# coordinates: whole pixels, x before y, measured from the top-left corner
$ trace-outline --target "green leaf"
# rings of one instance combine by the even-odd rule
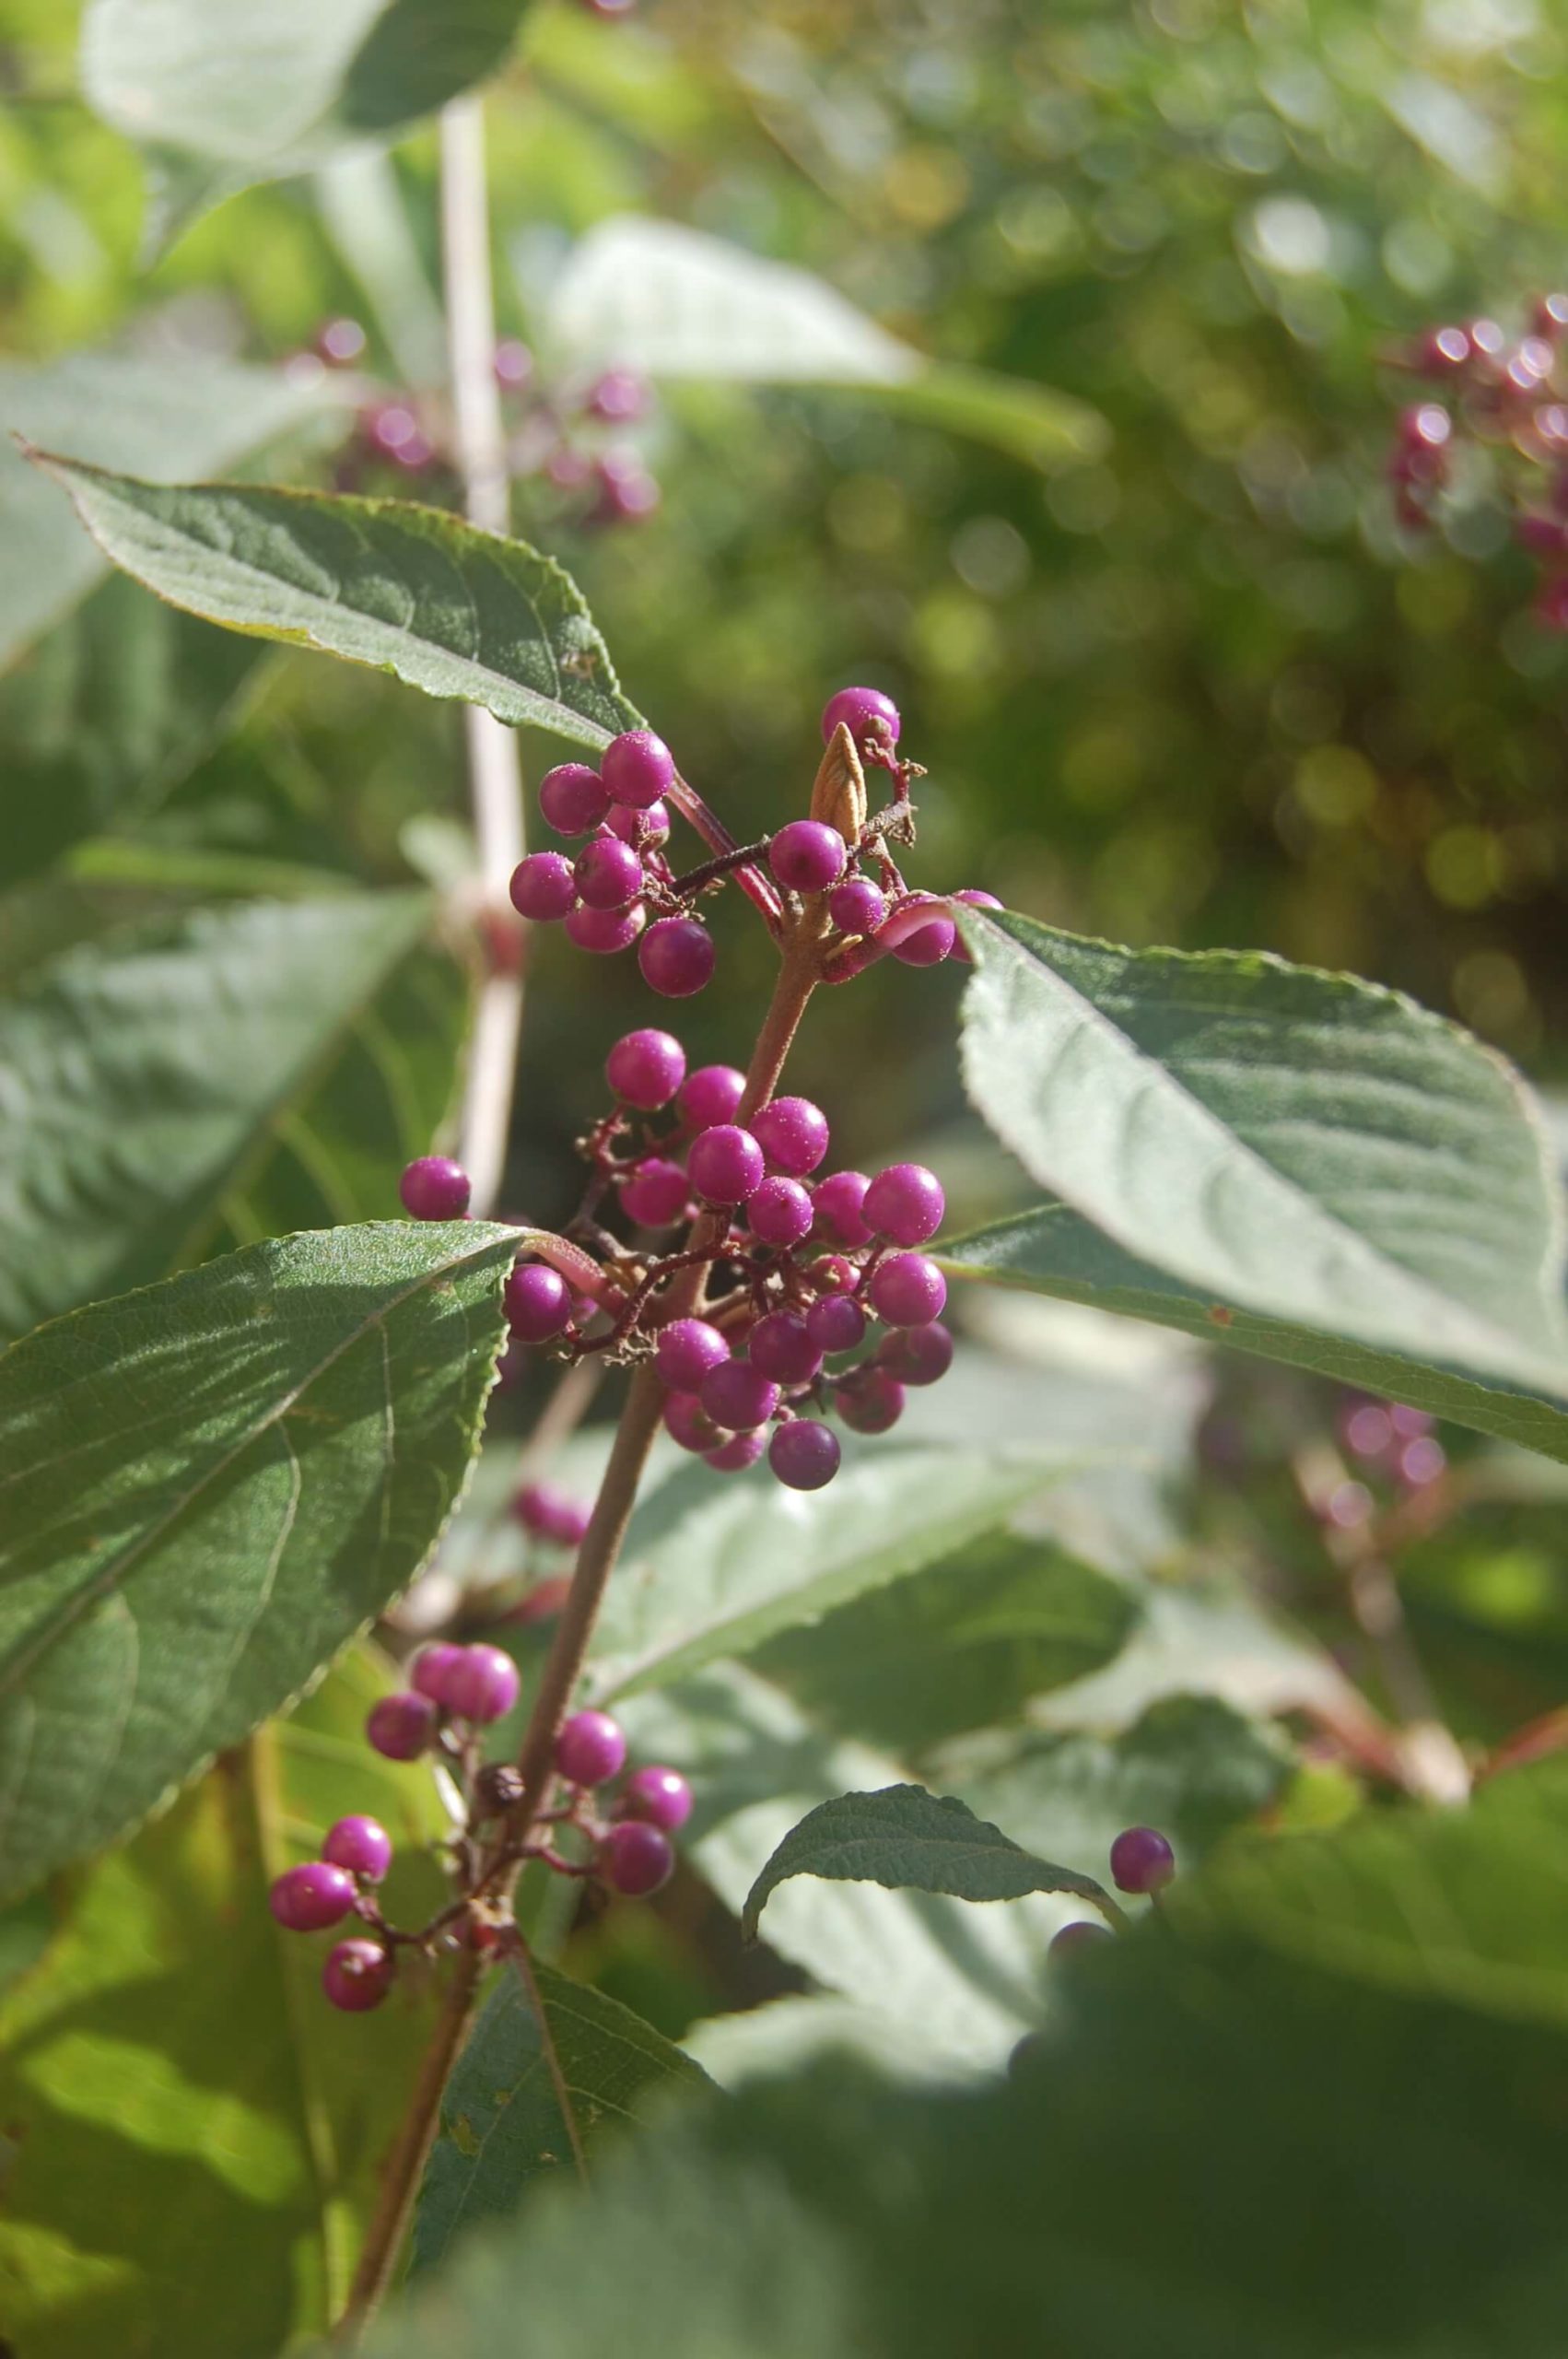
[[[24,459],[10,439],[14,431],[32,440],[57,440],[86,460],[153,476],[232,468],[322,411],[327,395],[291,383],[279,370],[245,367],[204,355],[200,364],[86,352],[41,368],[0,367],[0,670],[67,614],[105,571],[100,555],[76,526],[53,486]]]
[[[142,147],[152,178],[154,245],[178,232],[201,211],[247,185],[308,170],[346,143],[391,135],[497,68],[511,45],[526,0],[274,0],[261,12],[239,0],[94,0],[84,27],[80,70],[86,97],[101,117]]]
[[[443,1883],[427,1848],[443,1824],[428,1766],[385,1762],[361,1738],[366,1708],[391,1685],[391,1670],[366,1650],[351,1653],[294,1717],[221,1761],[173,1810],[121,1848],[51,1890],[46,1950],[0,2006],[0,2112],[18,2144],[0,2226],[0,2310],[28,2359],[88,2359],[108,2348],[134,2359],[192,2359],[212,2352],[216,2318],[227,2359],[271,2359],[290,2331],[324,2328],[341,2305],[390,2141],[428,2029],[429,1990],[405,1976],[372,2024],[347,2024],[322,2004],[318,1980],[325,1942],[282,1934],[265,1906],[269,1879],[292,1860],[318,1854],[325,1825],[351,1810],[378,1816],[400,1848],[383,1896],[399,1921],[422,1922],[439,1905]]]
[[[161,487],[40,452],[38,462],[68,488],[81,518],[108,557],[173,604],[241,632],[311,647],[389,673],[435,697],[479,703],[509,723],[532,723],[597,749],[640,718],[622,696],[606,650],[570,577],[526,544],[485,533],[447,513],[408,503],[228,485]]]
[[[0,1548],[0,1895],[18,1890],[129,1828],[216,1752],[236,1743],[289,1699],[415,1575],[466,1478],[504,1327],[498,1294],[520,1236],[486,1224],[375,1224],[252,1248],[158,1285],[55,1320],[0,1354],[0,1456],[5,1528]]]
[[[424,2272],[447,2259],[453,2243],[486,2220],[512,2213],[538,2179],[573,2172],[574,2141],[565,2121],[540,2026],[516,1971],[505,1968],[443,2093],[439,2132],[422,2184],[414,2233],[413,2269]],[[605,2141],[634,2128],[672,2094],[712,2086],[699,2068],[630,2010],[534,1960],[532,1969],[571,2112],[575,2142],[591,2174]]]
[[[429,928],[433,906],[425,895],[390,894],[207,910],[73,948],[32,975],[0,1010],[0,1105],[15,1143],[0,1182],[0,1335],[14,1335],[63,1310],[157,1278],[197,1253],[216,1230],[224,1203],[257,1187],[251,1237],[270,1209],[333,1220],[392,1207],[392,1160],[369,1169],[364,1160],[410,1136],[412,1121],[375,1118],[374,1085],[362,1076],[351,1095],[347,1069],[358,1052],[385,1065],[381,1093],[407,1096],[415,1117],[428,1111],[429,1087],[404,1085],[403,1053],[376,1020],[382,996],[410,968]],[[268,1168],[281,1140],[313,1168],[321,1183],[301,1203]],[[326,1090],[330,1144],[308,1121],[311,1099]],[[451,1050],[450,1024],[432,1044],[441,1056]],[[411,1062],[422,1073],[429,1058],[415,1048]]]
[[[1247,1310],[1480,1377],[1547,1391],[1568,1388],[1562,1304],[1564,1208],[1541,1121],[1521,1080],[1497,1055],[1397,993],[1255,955],[1120,951],[1007,914],[964,919],[977,964],[963,1012],[965,1076],[977,1106],[1032,1174],[1122,1248],[1202,1292],[1223,1314]]]
[[[954,1798],[934,1796],[917,1785],[896,1785],[871,1793],[846,1794],[819,1805],[785,1838],[758,1876],[742,1911],[743,1934],[755,1938],[762,1909],[778,1884],[799,1874],[931,1892],[975,1903],[1016,1899],[1032,1893],[1065,1894],[1090,1903],[1114,1920],[1120,1915],[1115,1903],[1094,1879],[1032,1856]]]

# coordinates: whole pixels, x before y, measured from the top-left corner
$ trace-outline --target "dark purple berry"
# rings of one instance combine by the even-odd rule
[[[787,1487],[802,1491],[815,1491],[829,1483],[839,1469],[841,1451],[837,1438],[827,1426],[813,1420],[798,1419],[776,1428],[768,1447],[769,1464],[777,1479]]]
[[[617,1721],[601,1710],[586,1709],[567,1719],[556,1735],[554,1758],[556,1770],[570,1783],[587,1789],[600,1786],[619,1774],[626,1757],[626,1739]]]
[[[766,1437],[760,1429],[733,1434],[702,1453],[704,1462],[714,1470],[728,1473],[744,1471],[756,1462],[763,1453]]]
[[[600,1845],[597,1857],[600,1873],[612,1890],[624,1897],[644,1897],[658,1890],[672,1875],[675,1857],[666,1835],[656,1825],[641,1819],[624,1819],[609,1828]]]
[[[686,1171],[667,1158],[649,1157],[637,1165],[630,1175],[619,1184],[620,1203],[627,1218],[639,1226],[664,1228],[679,1221],[686,1207],[691,1191]]]
[[[860,1305],[848,1295],[826,1295],[812,1305],[805,1315],[805,1323],[814,1344],[828,1357],[855,1349],[865,1336],[867,1321]]]
[[[389,1759],[406,1760],[416,1758],[427,1749],[435,1735],[437,1718],[436,1705],[423,1694],[400,1693],[380,1699],[371,1708],[366,1723],[367,1738],[372,1748]]]
[[[374,1884],[385,1878],[392,1855],[392,1840],[383,1826],[374,1818],[365,1815],[350,1815],[337,1821],[328,1831],[322,1847],[325,1861]]]
[[[399,1193],[404,1207],[414,1218],[431,1221],[461,1219],[468,1208],[471,1193],[471,1180],[462,1167],[451,1158],[430,1155],[409,1163],[401,1176]]]
[[[848,726],[857,745],[863,748],[870,741],[890,748],[897,743],[901,729],[901,717],[897,707],[882,692],[872,687],[850,687],[837,692],[829,700],[821,718],[824,742],[830,742],[840,723]]]
[[[557,833],[568,837],[587,834],[605,819],[612,800],[600,773],[582,762],[568,762],[550,769],[540,781],[539,797],[542,813],[547,824]]]
[[[774,835],[768,854],[769,865],[776,880],[787,888],[802,893],[816,893],[827,889],[842,875],[847,858],[847,846],[838,830],[825,823],[806,819],[790,822]]]
[[[785,1250],[804,1239],[810,1234],[814,1217],[812,1196],[799,1180],[779,1175],[766,1177],[746,1204],[746,1218],[753,1234],[762,1242]]]
[[[727,1122],[702,1131],[692,1143],[687,1157],[687,1174],[693,1187],[706,1202],[721,1207],[743,1203],[756,1191],[765,1175],[764,1150],[753,1132]]]
[[[447,1682],[449,1708],[458,1716],[474,1724],[488,1724],[504,1717],[517,1702],[521,1682],[516,1663],[502,1649],[486,1644],[464,1647],[460,1663],[453,1668]]]
[[[703,1409],[696,1393],[671,1393],[664,1403],[663,1419],[665,1430],[678,1446],[695,1453],[705,1453],[722,1445],[724,1435]]]
[[[298,1864],[279,1874],[270,1887],[269,1903],[275,1920],[289,1931],[316,1931],[340,1922],[352,1907],[357,1892],[352,1876],[344,1866],[322,1860]]]
[[[786,1175],[799,1178],[817,1168],[827,1153],[830,1133],[826,1118],[815,1105],[801,1097],[788,1097],[773,1100],[754,1117],[751,1128],[769,1162]]]
[[[874,934],[887,915],[887,901],[883,892],[869,879],[856,876],[835,887],[829,898],[828,909],[833,924],[846,935],[862,937]]]
[[[1108,1926],[1084,1919],[1074,1921],[1059,1929],[1052,1937],[1048,1944],[1048,1954],[1053,1957],[1068,1956],[1077,1952],[1094,1947],[1101,1942],[1114,1938]]]
[[[664,918],[650,925],[639,946],[638,964],[645,981],[661,996],[686,998],[704,989],[713,974],[716,955],[712,937],[702,923],[692,918]]]
[[[841,1244],[856,1248],[871,1243],[873,1233],[864,1215],[864,1203],[871,1182],[866,1175],[848,1169],[832,1174],[816,1183],[813,1191],[813,1216],[820,1234]]]
[[[902,1163],[883,1169],[868,1184],[863,1200],[863,1215],[874,1234],[899,1247],[909,1248],[924,1243],[939,1230],[945,1213],[944,1193],[933,1172],[914,1163]]]
[[[439,1706],[445,1706],[449,1700],[447,1689],[451,1673],[462,1658],[463,1648],[451,1642],[435,1641],[420,1649],[409,1667],[410,1685],[416,1694]]]
[[[674,1833],[689,1817],[694,1801],[688,1781],[673,1767],[650,1764],[635,1771],[627,1780],[621,1798],[620,1808],[624,1817],[648,1822],[666,1834]]]
[[[571,910],[578,894],[572,865],[563,855],[548,852],[528,854],[513,871],[509,888],[513,905],[522,916],[536,922],[556,922],[565,918]]]
[[[907,1327],[922,1326],[938,1318],[946,1301],[946,1281],[936,1263],[925,1256],[913,1253],[896,1254],[879,1265],[871,1277],[867,1291],[873,1309],[889,1325]]]
[[[606,747],[601,760],[601,773],[611,801],[626,806],[645,810],[666,793],[676,777],[674,760],[664,742],[651,730],[644,728],[621,734]]]
[[[925,1325],[901,1329],[884,1339],[876,1354],[878,1364],[901,1383],[920,1388],[939,1381],[951,1367],[954,1348],[952,1332],[939,1320]]]
[[[609,911],[625,910],[643,887],[644,876],[641,859],[632,847],[612,834],[595,836],[578,857],[572,871],[577,893],[588,909]]]
[[[565,1279],[548,1264],[525,1262],[517,1264],[508,1277],[503,1292],[503,1305],[512,1333],[524,1343],[538,1344],[551,1340],[564,1330],[571,1316],[571,1291]]]
[[[322,1981],[326,1997],[334,2007],[345,2012],[368,2012],[382,2003],[392,1986],[396,1970],[391,1953],[376,1941],[356,1937],[334,1945],[323,1965]]]
[[[604,823],[614,834],[643,852],[661,848],[668,840],[673,827],[668,807],[661,800],[642,810],[614,804]]]
[[[722,1065],[709,1065],[696,1069],[687,1076],[677,1096],[677,1109],[689,1130],[699,1131],[731,1122],[744,1092],[745,1075],[738,1069]]]
[[[751,1432],[766,1424],[778,1405],[779,1387],[776,1382],[743,1360],[732,1358],[709,1370],[699,1386],[697,1396],[704,1413],[726,1433]]]
[[[626,1103],[641,1110],[655,1111],[667,1105],[678,1091],[685,1073],[685,1052],[680,1041],[668,1032],[649,1027],[631,1031],[613,1046],[604,1068],[611,1089]]]
[[[1118,1889],[1129,1894],[1147,1895],[1165,1886],[1175,1875],[1176,1864],[1173,1848],[1164,1835],[1148,1826],[1135,1826],[1124,1830],[1115,1838],[1110,1850],[1111,1874]]]
[[[855,1372],[837,1387],[833,1403],[845,1425],[864,1436],[886,1433],[897,1421],[905,1406],[905,1387],[883,1370],[874,1367]]]
[[[655,1368],[661,1381],[676,1392],[694,1393],[708,1372],[731,1357],[730,1344],[720,1331],[698,1318],[686,1318],[673,1321],[660,1332],[655,1351]]]
[[[767,1378],[790,1388],[811,1382],[822,1367],[823,1353],[811,1335],[806,1319],[795,1311],[781,1309],[766,1313],[753,1325],[748,1340],[748,1353],[753,1367]]]
[[[575,946],[596,955],[614,955],[630,946],[643,932],[647,912],[639,901],[623,910],[600,910],[579,906],[569,912],[565,921],[565,933]]]

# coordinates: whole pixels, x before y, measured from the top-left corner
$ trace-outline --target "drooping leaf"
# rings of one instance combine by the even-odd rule
[[[485,1224],[362,1226],[257,1247],[43,1326],[0,1356],[0,1894],[17,1891],[126,1830],[216,1752],[237,1743],[290,1698],[412,1578],[430,1548],[467,1474],[503,1329],[498,1292],[520,1234]]]
[[[742,1911],[743,1933],[754,1935],[769,1895],[785,1880],[801,1875],[920,1890],[977,1903],[1015,1899],[1031,1893],[1068,1894],[1116,1917],[1116,1904],[1092,1877],[1034,1857],[954,1797],[935,1796],[918,1785],[899,1785],[869,1793],[846,1794],[820,1804],[791,1832],[761,1871]]]
[[[69,490],[83,522],[108,557],[175,605],[236,630],[314,648],[392,674],[435,697],[479,703],[509,723],[532,723],[597,749],[640,718],[622,696],[605,648],[573,582],[558,567],[521,542],[499,538],[439,511],[408,503],[229,485],[163,487],[48,455],[40,463]]]
[[[1250,954],[1125,952],[1007,914],[964,919],[977,962],[963,1016],[965,1076],[977,1105],[1033,1175],[1125,1250],[1204,1292],[1222,1314],[1244,1310],[1523,1388],[1568,1391],[1562,1312],[1564,1203],[1541,1123],[1521,1079],[1492,1051],[1397,993]]]
[[[422,2184],[414,2233],[413,2269],[422,2272],[446,2261],[454,2244],[486,2220],[512,2214],[538,2179],[574,2171],[573,2149],[535,2015],[518,1975],[508,1967],[496,1984],[444,2092],[438,2134]],[[572,2114],[576,2142],[591,2177],[606,2142],[632,2128],[672,2095],[711,2085],[696,2065],[629,2009],[535,1960],[532,1965]]]
[[[427,1848],[443,1822],[427,1766],[388,1763],[362,1743],[362,1719],[392,1673],[367,1650],[350,1654],[296,1714],[219,1762],[167,1815],[49,1894],[44,1952],[0,2005],[0,2111],[17,2145],[0,2223],[0,2314],[29,2359],[86,2359],[107,2348],[135,2359],[193,2359],[213,2350],[216,2318],[230,2359],[271,2359],[291,2330],[321,2330],[336,2314],[428,2025],[429,1989],[405,1975],[374,2019],[346,2021],[324,2006],[317,1981],[328,1941],[282,1934],[264,1906],[268,1880],[293,1859],[316,1855],[327,1823],[351,1810],[378,1816],[399,1848],[382,1898],[396,1922],[420,1924],[439,1906],[442,1883]]]
[[[314,1166],[320,1189],[301,1204],[282,1194],[281,1208],[332,1220],[393,1209],[391,1153],[410,1126],[365,1108],[366,1084],[352,1097],[344,1067],[357,1045],[386,1067],[382,1096],[404,1087],[398,1042],[378,1039],[377,1003],[412,967],[429,927],[433,906],[423,894],[385,894],[211,909],[73,948],[32,975],[0,1012],[0,1112],[13,1143],[0,1176],[0,1335],[14,1335],[63,1310],[157,1278],[194,1255],[217,1228],[223,1205],[252,1185],[267,1188],[267,1168],[282,1140]],[[325,1084],[337,1154],[309,1128],[309,1104]],[[385,1151],[376,1194],[362,1160]],[[435,1048],[450,1054],[451,1027],[443,1026]],[[429,1101],[414,1088],[415,1115]]]

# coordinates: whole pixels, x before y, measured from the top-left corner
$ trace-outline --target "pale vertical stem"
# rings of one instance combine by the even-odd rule
[[[473,94],[450,102],[440,117],[441,225],[449,371],[453,411],[453,450],[470,522],[503,535],[509,530],[509,483],[498,386],[494,372],[495,328],[482,100]],[[458,1155],[473,1181],[473,1209],[481,1215],[493,1208],[503,1169],[522,1009],[522,964],[520,945],[515,963],[491,961],[480,990],[467,1066]],[[507,884],[525,848],[521,769],[515,733],[477,706],[465,706],[463,715],[472,810],[478,854],[478,894],[483,909],[511,929]]]

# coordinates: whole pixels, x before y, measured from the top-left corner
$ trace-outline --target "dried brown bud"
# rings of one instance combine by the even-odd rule
[[[483,1818],[496,1817],[513,1808],[523,1798],[523,1781],[518,1770],[509,1763],[489,1764],[481,1770],[475,1781],[474,1793],[476,1813]]]
[[[809,816],[813,820],[834,827],[850,847],[858,843],[867,819],[869,805],[862,767],[848,725],[840,722],[827,746],[813,786]]]

